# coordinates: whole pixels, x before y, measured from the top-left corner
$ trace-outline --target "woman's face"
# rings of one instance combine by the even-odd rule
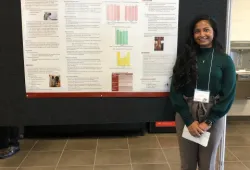
[[[199,46],[200,44],[200,47],[205,48],[211,48],[213,43],[212,42],[214,37],[214,33],[213,29],[210,24],[207,20],[201,20],[203,21],[199,21],[195,26],[194,33],[194,39]]]

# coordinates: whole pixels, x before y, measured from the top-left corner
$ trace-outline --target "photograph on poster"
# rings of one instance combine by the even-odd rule
[[[50,79],[49,83],[49,87],[61,87],[61,84],[60,75],[49,75],[49,81]]]
[[[43,15],[44,19],[45,20],[57,20],[58,19],[57,12],[44,12],[44,17]]]
[[[154,50],[157,51],[164,51],[164,37],[155,37]]]

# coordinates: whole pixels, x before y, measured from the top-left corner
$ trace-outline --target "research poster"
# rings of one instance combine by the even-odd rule
[[[179,0],[21,0],[22,14],[23,47],[24,55],[25,77],[27,97],[106,97],[157,97],[166,95],[170,88],[172,69],[176,59],[177,53]]]

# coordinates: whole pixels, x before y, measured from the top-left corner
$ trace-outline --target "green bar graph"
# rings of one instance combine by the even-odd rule
[[[119,44],[119,30],[116,30],[116,44]]]
[[[116,29],[116,36],[115,43],[118,45],[128,45],[128,32],[129,31],[125,30]]]
[[[125,44],[128,44],[128,31],[125,31],[124,36],[125,34]]]
[[[119,44],[122,45],[123,45],[123,32],[122,31],[118,32],[120,33],[119,38]]]

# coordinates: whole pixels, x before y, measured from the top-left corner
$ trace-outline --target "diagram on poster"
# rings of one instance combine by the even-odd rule
[[[166,96],[169,91],[171,82],[172,70],[177,54],[179,0],[153,0],[149,1],[131,0],[118,0],[110,1],[100,0],[96,1],[90,0],[78,1],[72,0],[62,1],[58,0],[48,1],[39,1],[22,0],[22,16],[23,46],[25,73],[25,78],[27,97],[31,98],[48,97],[159,97]]]
[[[130,62],[130,52],[126,52],[122,55],[121,56],[121,52],[117,52],[117,66],[130,66],[131,65]]]

